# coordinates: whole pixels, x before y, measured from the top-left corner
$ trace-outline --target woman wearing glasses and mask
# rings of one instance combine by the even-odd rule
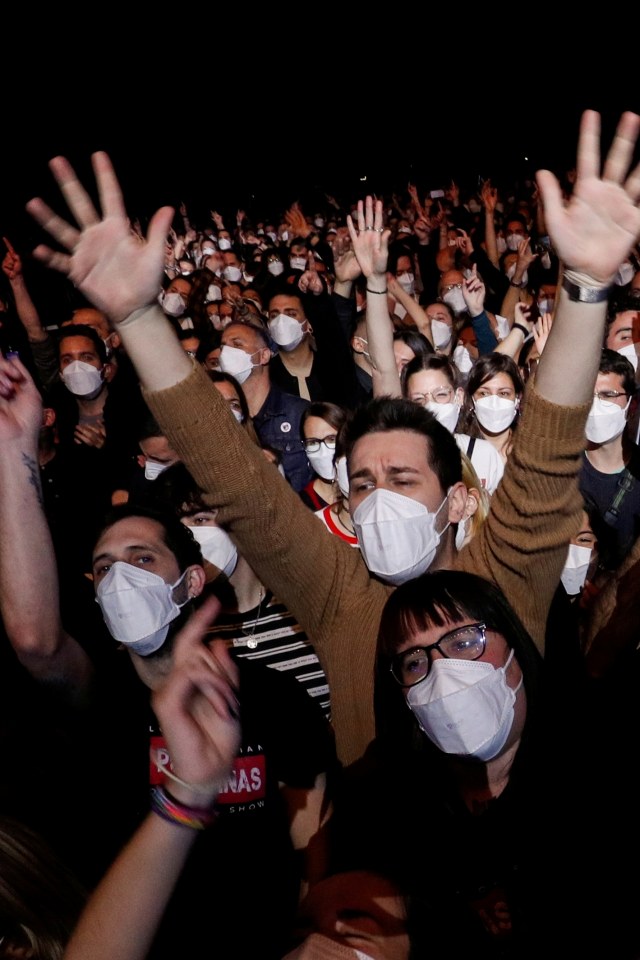
[[[470,573],[441,570],[402,584],[388,599],[381,619],[376,662],[376,740],[369,756],[370,766],[350,807],[341,841],[393,873],[411,897],[410,924],[417,956],[539,958],[543,947],[593,956],[592,947],[601,943],[604,955],[623,957],[617,945],[633,941],[635,908],[627,884],[621,831],[633,846],[636,832],[622,826],[625,806],[631,815],[632,795],[623,794],[609,770],[605,776],[590,746],[590,719],[571,683],[549,685],[542,657],[502,593],[492,584]]]

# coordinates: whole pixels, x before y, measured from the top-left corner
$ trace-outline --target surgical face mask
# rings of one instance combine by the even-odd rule
[[[174,317],[178,317],[183,314],[186,308],[186,301],[180,293],[176,292],[170,292],[161,296],[160,304],[164,312],[168,315]]]
[[[202,248],[202,257],[212,255],[217,251],[213,245],[207,245]]]
[[[289,238],[289,234],[287,230],[283,230],[281,234],[280,238],[283,243],[287,243],[287,242]],[[274,238],[274,243],[275,241],[275,236]]]
[[[336,461],[336,479],[338,482],[338,486],[343,497],[347,500],[349,496],[349,474],[347,470],[347,457],[339,457]]]
[[[460,407],[456,402],[444,403],[437,403],[430,401],[425,404],[425,408],[434,415],[438,422],[444,426],[450,433],[454,432],[460,413]]]
[[[624,408],[613,402],[594,397],[591,409],[586,422],[585,432],[587,439],[591,442],[599,444],[606,443],[621,435],[625,427],[627,414],[631,397]]]
[[[473,365],[473,361],[467,348],[461,344],[456,347],[453,353],[453,361],[461,373],[466,374],[470,371]]]
[[[619,267],[614,279],[615,285],[624,286],[631,282],[635,273],[634,267],[629,261],[625,261]]]
[[[443,301],[448,304],[456,315],[460,314],[466,310],[466,305],[462,291],[460,288],[455,288],[448,291],[443,295]]]
[[[549,297],[538,300],[538,308],[540,313],[552,313],[554,309],[555,302],[555,298]]]
[[[504,340],[509,333],[511,329],[508,319],[499,315],[496,315],[497,331],[499,340]]]
[[[306,270],[307,265],[307,261],[305,257],[300,257],[294,256],[290,258],[290,265],[291,269],[296,270]]]
[[[584,585],[591,559],[592,552],[591,548],[586,547],[574,544],[570,544],[566,561],[561,576],[561,581],[567,594],[573,596],[581,592]]]
[[[206,303],[214,302],[218,302],[222,300],[222,292],[220,287],[216,284],[210,284],[207,291]]]
[[[500,433],[510,427],[515,418],[518,406],[518,401],[493,395],[474,400],[475,413],[478,421],[483,428],[491,433]]]
[[[515,233],[509,233],[506,238],[506,246],[509,251],[514,252],[518,252],[519,245],[524,238],[521,234]]]
[[[638,365],[638,355],[635,343],[630,343],[624,347],[617,350],[616,352],[625,357],[631,362],[635,371],[637,371]]]
[[[549,252],[545,251],[540,258],[540,264],[544,270],[549,270],[551,267],[551,257]]]
[[[274,276],[278,276],[282,274],[284,270],[284,265],[281,261],[277,261],[273,260],[275,261],[270,261],[267,265],[268,272]]]
[[[301,343],[305,336],[305,332],[302,325],[294,318],[282,313],[273,318],[268,321],[268,330],[275,343],[286,352],[293,350]]]
[[[496,243],[499,254],[503,254],[506,250],[507,246],[505,238],[501,236],[496,236]]]
[[[277,240],[277,234],[273,231],[268,231],[266,235],[275,244]]]
[[[98,396],[104,386],[101,370],[86,362],[77,360],[67,365],[61,373],[61,377],[68,390],[76,396],[83,399],[92,399]]]
[[[452,327],[442,321],[435,319],[431,319],[431,328],[435,349],[442,349],[450,343],[452,335]]]
[[[194,538],[200,545],[202,556],[209,562],[221,570],[227,578],[231,576],[237,564],[238,557],[237,548],[226,531],[217,526],[191,526],[189,529]]]
[[[226,265],[223,270],[223,274],[224,278],[230,282],[236,282],[240,281],[242,277],[242,273],[241,269],[237,266],[233,265]]]
[[[144,656],[154,653],[162,646],[167,636],[170,624],[180,613],[180,609],[188,600],[179,605],[173,600],[173,592],[183,579],[184,574],[173,584],[168,584],[159,576],[129,563],[116,561],[97,588],[96,601],[100,607],[107,627],[113,638],[130,647],[135,653]]]
[[[407,703],[425,734],[444,753],[477,759],[486,762],[497,756],[506,744],[513,723],[515,698],[523,679],[514,690],[507,683],[506,672],[514,656],[513,649],[505,665],[499,668],[481,660],[471,661],[451,659],[438,659],[432,662],[427,677],[407,691]]]
[[[422,504],[412,498],[380,488],[375,490],[360,503],[352,515],[354,527],[363,556],[370,571],[389,583],[397,585],[423,574],[432,563],[441,538],[435,527],[437,515],[448,500],[446,496],[434,514]]]
[[[230,250],[232,245],[230,239],[226,238],[220,238],[218,241],[218,247],[220,251],[225,251]]]
[[[397,276],[397,280],[400,285],[407,294],[413,295],[415,290],[415,277],[413,273],[408,273]]]
[[[254,276],[244,271],[242,275],[244,280],[247,284],[251,284],[255,278]]]
[[[320,450],[313,452],[307,452],[307,457],[313,469],[320,478],[329,482],[334,481],[336,474],[336,470],[334,464],[334,450],[327,450],[325,446],[321,444]]]
[[[513,262],[506,271],[506,275],[509,280],[512,280],[515,274],[517,264]],[[522,276],[521,281],[523,286],[526,286],[528,282],[528,272],[529,271],[525,270]]]
[[[323,228],[325,223],[324,218],[320,217],[316,217],[315,219],[314,217],[314,224],[317,228],[321,229]]]
[[[147,459],[145,463],[144,472],[145,478],[148,480],[153,481],[171,465]]]
[[[231,374],[241,385],[247,380],[256,364],[252,363],[252,355],[239,348],[226,345],[222,347],[219,358],[219,368],[222,372]]]

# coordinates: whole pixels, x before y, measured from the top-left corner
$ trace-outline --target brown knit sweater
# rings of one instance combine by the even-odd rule
[[[145,395],[148,405],[206,495],[206,503],[219,509],[219,518],[260,580],[284,602],[299,621],[316,650],[329,680],[333,720],[339,757],[346,766],[360,757],[374,735],[373,672],[377,635],[382,608],[392,588],[371,577],[359,551],[337,537],[327,535],[313,515],[237,424],[224,400],[202,370],[197,366],[188,378],[170,389]],[[501,483],[493,497],[490,516],[475,540],[459,554],[455,568],[485,576],[501,587],[542,651],[547,613],[565,559],[568,542],[578,528],[581,505],[576,479],[589,405],[567,409],[545,401],[532,390],[528,393],[515,444]]]

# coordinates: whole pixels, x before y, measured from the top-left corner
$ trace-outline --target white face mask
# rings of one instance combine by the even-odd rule
[[[180,293],[176,292],[172,292],[161,295],[160,305],[166,314],[175,318],[183,314],[186,308],[186,301]]]
[[[291,269],[296,270],[306,270],[307,265],[307,261],[305,257],[297,257],[295,256],[290,258],[290,265]]]
[[[514,720],[514,702],[523,679],[514,690],[507,684],[506,671],[514,655],[513,649],[505,665],[499,668],[480,660],[470,661],[451,659],[438,659],[432,662],[427,677],[409,690],[405,699],[421,728],[433,743],[444,753],[473,758],[486,762],[497,756],[507,741]]]
[[[435,349],[441,349],[445,347],[450,343],[452,335],[452,328],[444,322],[436,319],[431,319],[431,328]]]
[[[61,377],[68,390],[76,396],[85,399],[93,399],[100,393],[104,386],[101,370],[86,362],[77,360],[67,365],[61,373]]]
[[[456,315],[460,314],[466,310],[466,303],[461,288],[455,288],[448,291],[443,295],[443,301],[448,304]]]
[[[496,236],[496,241],[497,249],[500,255],[505,252],[507,248],[507,246],[505,238],[501,236]]]
[[[226,531],[218,526],[191,526],[189,529],[195,540],[199,543],[203,557],[209,562],[221,570],[227,578],[232,575],[237,564],[238,557],[237,548]]]
[[[455,402],[441,404],[430,401],[425,404],[426,409],[435,416],[439,423],[443,425],[450,433],[454,432],[458,419],[460,411],[460,406]]]
[[[510,427],[515,418],[519,401],[493,395],[474,400],[475,415],[480,425],[490,433],[500,433]]]
[[[231,249],[232,245],[230,239],[226,238],[220,238],[218,241],[218,247],[220,251],[225,251]]]
[[[516,268],[516,264],[512,263],[506,272],[506,275],[509,280],[512,280],[515,274]],[[528,272],[526,269],[523,274],[521,279],[521,283],[526,286],[528,282]]]
[[[329,482],[334,481],[336,474],[336,469],[334,465],[334,451],[328,450],[322,444],[319,451],[313,452],[307,452],[307,457],[313,469],[319,477]]]
[[[397,585],[420,575],[426,571],[432,563],[442,535],[435,530],[436,517],[448,499],[447,495],[433,514],[422,504],[412,498],[380,488],[373,491],[356,509],[352,515],[353,524],[364,559],[370,571],[389,583]]]
[[[236,282],[240,281],[242,277],[242,273],[241,269],[237,266],[233,265],[227,265],[223,270],[223,274],[224,278],[230,282]]]
[[[463,345],[458,345],[453,352],[453,362],[462,374],[466,374],[471,370],[473,363],[471,356],[467,348]]]
[[[267,264],[267,268],[270,274],[274,276],[278,276],[282,274],[284,270],[284,264],[280,261],[271,261]]]
[[[222,291],[220,287],[216,284],[210,284],[208,288],[205,303],[218,302],[222,300]]]
[[[145,461],[144,474],[146,479],[152,481],[162,474],[171,464],[166,464],[148,459]]]
[[[462,549],[467,533],[467,529],[468,519],[462,519],[458,524],[455,536],[455,546],[458,551]]]
[[[406,274],[402,274],[397,277],[397,281],[406,293],[413,296],[415,289],[415,278],[413,273],[408,273]]]
[[[624,408],[613,402],[594,397],[591,409],[586,422],[585,431],[587,439],[591,442],[600,444],[608,442],[618,437],[624,430],[631,397]]]
[[[271,336],[275,342],[279,346],[286,352],[293,350],[301,343],[305,335],[302,325],[294,318],[282,313],[273,318],[268,321],[268,329]]]
[[[586,547],[574,544],[570,544],[566,561],[561,576],[561,581],[567,594],[573,596],[581,592],[584,585],[591,559],[592,552],[591,548]]]
[[[212,244],[207,246],[203,246],[202,251],[202,255],[203,257],[207,256],[212,255],[216,252],[215,248]]]
[[[614,280],[615,284],[619,286],[624,286],[632,281],[635,272],[634,267],[629,261],[625,261],[619,267]]]
[[[506,247],[512,252],[518,252],[519,245],[524,238],[521,234],[513,233],[509,233],[506,238]]]
[[[316,217],[315,219],[314,217],[314,224],[317,228],[321,229],[323,228],[325,223],[324,218],[320,217]]]
[[[500,340],[504,340],[509,333],[511,329],[508,319],[499,315],[496,315],[496,319],[498,338]]]
[[[245,382],[251,374],[254,367],[259,365],[252,363],[252,355],[239,348],[226,345],[222,347],[219,358],[219,368],[222,372],[230,374],[241,384]]]
[[[631,363],[635,371],[637,371],[638,365],[638,355],[635,343],[630,343],[624,347],[617,350],[618,353],[628,359]]]
[[[347,499],[349,495],[349,483],[347,467],[346,457],[342,456],[335,461],[336,479],[342,496]]]
[[[552,313],[554,309],[555,302],[555,298],[543,298],[538,301],[538,308],[540,313]]]
[[[158,650],[164,642],[168,633],[169,625],[180,613],[180,609],[187,601],[179,605],[173,600],[173,592],[183,579],[184,573],[172,586],[155,574],[125,562],[116,561],[97,588],[96,601],[100,607],[107,627],[113,638],[132,648],[135,653],[146,656]]]

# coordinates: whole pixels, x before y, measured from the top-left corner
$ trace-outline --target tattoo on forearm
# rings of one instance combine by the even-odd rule
[[[34,488],[36,492],[40,506],[43,506],[43,497],[40,476],[38,466],[34,458],[24,453],[22,455],[22,460],[28,471],[28,481]]]

